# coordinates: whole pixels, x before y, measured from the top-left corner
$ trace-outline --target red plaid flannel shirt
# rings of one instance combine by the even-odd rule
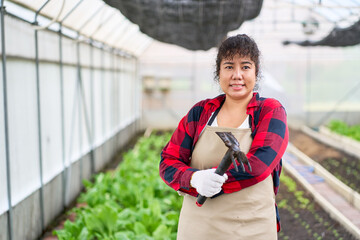
[[[229,178],[223,185],[222,190],[217,196],[224,193],[231,193],[253,185],[262,181],[272,173],[274,188],[274,193],[277,194],[280,181],[279,180],[282,167],[282,157],[286,149],[288,142],[288,131],[285,108],[276,100],[269,98],[261,98],[258,93],[254,93],[252,98],[247,107],[247,114],[250,115],[250,123],[253,141],[247,156],[252,167],[252,172],[249,172],[245,164],[246,172],[235,172],[233,164],[226,173]],[[165,183],[174,189],[187,193],[193,196],[198,196],[196,189],[190,186],[190,180],[193,173],[200,169],[191,168],[190,165],[192,152],[201,133],[213,112],[218,108],[225,99],[225,95],[220,95],[213,99],[207,99],[199,102],[192,107],[186,116],[182,118],[177,128],[173,134],[170,140],[161,153],[161,160],[159,168],[160,174]],[[277,208],[276,209],[278,224],[278,232],[280,229],[280,220]]]

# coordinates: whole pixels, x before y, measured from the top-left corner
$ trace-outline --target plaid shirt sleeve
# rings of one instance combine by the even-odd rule
[[[193,148],[196,133],[203,124],[199,123],[200,116],[204,110],[204,101],[201,101],[192,107],[186,116],[181,119],[178,126],[167,145],[163,149],[161,153],[161,159],[159,167],[160,176],[166,184],[176,190],[180,190],[193,196],[197,196],[197,192],[196,189],[190,186],[190,180],[193,173],[199,169],[190,168],[191,155]]]
[[[253,120],[252,123],[252,130],[253,142],[247,155],[253,171],[251,173],[245,164],[246,172],[235,172],[233,165],[227,172],[229,178],[223,186],[223,191],[226,193],[234,192],[253,185],[262,181],[271,174],[273,175],[274,183],[274,192],[277,193],[277,189],[279,185],[279,179],[281,168],[281,159],[286,149],[288,142],[288,130],[285,110],[279,102],[273,99],[268,99],[256,109],[252,109],[248,110],[253,119],[258,118],[256,127]]]

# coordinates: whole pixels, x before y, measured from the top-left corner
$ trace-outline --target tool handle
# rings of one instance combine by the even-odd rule
[[[230,149],[228,149],[219,165],[215,171],[215,173],[221,176],[224,174],[231,164],[231,158],[232,150]],[[199,194],[198,198],[197,199],[196,205],[199,207],[201,207],[204,203],[206,200],[208,198]]]
[[[206,200],[208,198],[202,195],[199,195],[197,199],[196,204],[198,207],[201,207],[204,203]]]

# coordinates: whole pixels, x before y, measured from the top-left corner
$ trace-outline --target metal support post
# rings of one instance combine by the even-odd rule
[[[93,158],[93,135],[91,131],[89,120],[89,116],[87,112],[87,107],[85,95],[82,80],[81,72],[80,51],[80,41],[78,41],[77,44],[77,60],[78,78],[77,83],[78,81],[78,89],[80,92],[80,97],[79,101],[81,101],[79,105],[79,116],[80,144],[80,148],[82,144],[82,134],[81,113],[81,109],[83,109],[84,118],[88,140],[88,142],[90,146],[90,157]],[[80,159],[81,171],[80,176],[82,182],[83,177],[82,170],[83,172],[82,165],[82,158]]]
[[[60,77],[60,95],[61,107],[60,105],[61,113],[61,128],[62,148],[62,162],[63,166],[62,175],[62,193],[63,207],[65,210],[66,206],[66,176],[66,166],[65,161],[66,157],[65,152],[65,120],[64,99],[64,80],[63,71],[64,73],[63,66],[63,56],[62,45],[63,47],[62,40],[62,25],[60,22],[59,31],[59,57]]]
[[[35,62],[36,68],[36,81],[37,103],[38,133],[38,145],[39,159],[40,181],[40,196],[41,222],[41,228],[43,231],[45,227],[44,224],[44,203],[43,182],[43,177],[42,146],[41,118],[40,87],[39,65],[38,46],[38,30],[35,30],[35,52],[36,58],[35,56],[36,64]]]
[[[75,85],[74,98],[74,102],[72,111],[71,128],[70,133],[69,152],[68,156],[69,160],[69,166],[65,168],[64,173],[65,171],[66,179],[70,178],[67,176],[71,175],[71,164],[72,164],[71,160],[73,143],[74,130],[76,111],[77,105],[80,100],[79,99],[79,93],[81,93],[79,90],[79,81],[77,80]],[[88,24],[93,17],[99,13],[101,9],[105,6],[105,4],[99,9],[80,27],[76,41],[79,43],[79,33],[82,29],[84,27]],[[66,182],[65,193],[65,199],[67,199],[69,188],[69,181]],[[78,60],[78,64],[77,68],[79,69],[79,55],[77,55]],[[64,21],[69,15],[69,14],[65,17],[64,17],[62,21]],[[81,116],[80,118],[81,112],[79,112],[79,123],[81,118]],[[78,77],[80,73],[78,70]],[[80,2],[76,5],[79,6]]]
[[[79,93],[81,93],[82,89],[81,90],[82,87],[80,83],[82,81],[81,74],[80,55],[80,46],[79,35],[80,33],[78,31],[78,35],[76,45],[77,65],[77,88],[76,88]],[[80,153],[82,153],[82,116],[81,112],[82,108],[81,100],[81,96],[79,96],[78,101],[79,101],[78,108],[79,119],[78,125],[79,129],[79,145]],[[80,159],[80,175],[79,173],[80,180],[80,184],[81,184],[83,177],[83,157],[81,154]]]
[[[119,103],[119,96],[120,94],[119,89],[120,83],[119,78],[120,80],[120,74],[118,66],[119,66],[119,56],[117,52],[118,51],[114,51],[114,55],[115,61],[114,65],[115,79],[114,78],[115,84],[115,93],[114,97],[115,107],[115,115],[114,119],[116,129],[119,129],[120,124],[119,123],[119,112],[120,108]],[[116,152],[118,151],[119,145],[119,140],[118,142],[119,137],[117,136],[116,136],[115,147],[116,145]]]
[[[11,193],[11,185],[10,162],[9,144],[8,121],[8,116],[7,93],[7,85],[6,62],[6,58],[5,35],[5,27],[4,20],[6,12],[3,0],[1,2],[1,37],[2,59],[2,66],[3,88],[3,97],[4,119],[5,147],[6,169],[7,190],[8,204],[8,212],[7,216],[8,224],[8,236],[9,240],[13,240],[13,217]]]
[[[119,112],[118,117],[119,115],[119,119],[118,123],[120,127],[121,126],[122,120],[122,95],[122,91],[124,78],[123,76],[124,76],[122,72],[123,72],[123,58],[120,54],[119,65]]]
[[[79,78],[80,88],[83,99],[84,108],[84,112],[86,124],[88,139],[90,146],[90,151],[91,173],[95,173],[95,166],[94,145],[94,134],[95,136],[94,127],[94,105],[92,97],[93,98],[94,97],[93,92],[93,66],[92,68],[93,62],[93,51],[92,53],[93,46],[91,36],[90,39],[90,52],[91,60],[90,67],[91,83],[90,89],[91,93],[91,116],[90,116],[92,120],[91,122],[92,126],[90,128],[90,124],[88,121],[88,117],[86,109],[86,103],[84,94],[82,90],[81,74],[80,63],[80,50],[78,46],[78,62]],[[105,4],[101,7],[94,13],[92,15],[79,29],[78,36],[77,40],[79,45],[79,33],[90,21],[96,14],[98,14],[105,5]],[[80,113],[79,120],[80,122],[81,116],[81,111]],[[80,4],[81,0],[78,4]]]
[[[138,131],[142,130],[143,124],[143,120],[142,116],[143,112],[142,106],[143,98],[142,92],[143,94],[142,87],[142,81],[139,76],[138,79],[138,114],[139,120],[138,129],[137,129]],[[138,71],[140,63],[137,60],[136,67],[137,71]]]
[[[95,133],[95,125],[94,98],[94,63],[93,48],[92,39],[90,39],[90,92],[91,98],[90,102],[91,114],[91,130],[92,134],[91,145],[91,151],[90,155],[91,159],[91,174],[94,174],[95,172],[95,159],[93,145],[94,147]]]
[[[133,98],[132,108],[133,110],[132,114],[133,116],[133,123],[135,123],[136,119],[136,86],[137,74],[135,66],[136,66],[136,60],[135,58],[131,60],[132,64],[132,74],[133,78],[132,83]]]
[[[141,90],[139,71],[138,70],[139,62],[136,58],[135,64],[136,80],[135,78],[136,88],[135,94],[136,96],[136,120],[137,122],[135,131],[136,133],[140,131],[140,127],[139,122],[140,124],[140,119],[141,109],[140,111],[141,95],[142,91]]]
[[[105,125],[106,126],[105,122],[106,118],[105,113],[105,98],[104,100],[105,95],[105,91],[104,84],[101,84],[101,107],[102,125],[102,139],[104,139],[106,131]],[[102,46],[101,49],[101,54],[100,58],[101,64],[101,78],[103,81],[105,76],[104,71],[104,46]],[[103,145],[102,148],[102,159],[104,160],[105,145]]]
[[[306,104],[307,108],[306,115],[306,125],[309,126],[310,126],[310,121],[311,113],[310,115],[311,93],[311,55],[310,48],[312,48],[308,46],[307,48],[307,52],[306,73]]]
[[[45,228],[45,224],[44,217],[45,213],[44,210],[44,195],[43,188],[44,190],[43,179],[43,169],[42,148],[42,141],[41,120],[41,107],[40,86],[40,76],[39,71],[40,73],[39,64],[39,59],[38,38],[38,30],[35,30],[35,56],[36,76],[36,80],[37,102],[38,134],[38,142],[39,162],[40,184],[40,190],[39,188],[40,196],[40,203],[41,215],[40,219],[41,223],[41,230],[43,231]],[[40,12],[51,0],[47,0],[36,12],[35,14],[34,25],[38,25],[37,18]]]
[[[91,131],[90,123],[89,119],[89,115],[87,111],[87,106],[86,101],[83,84],[81,74],[80,52],[80,41],[78,41],[77,49],[78,69],[78,80],[80,95],[82,102],[82,106],[84,117],[86,130],[89,146],[90,144],[90,161],[94,163],[94,153],[93,135],[94,135]],[[80,116],[79,121],[81,123],[81,112],[79,112]],[[80,111],[81,109],[81,104],[79,104],[80,106]],[[80,123],[80,129],[83,129],[81,128],[81,124]],[[82,131],[79,132],[82,134]],[[80,174],[81,176],[82,178],[82,174]]]
[[[114,107],[115,103],[116,105],[115,100],[116,82],[115,59],[114,60],[115,55],[113,48],[110,52],[112,54],[111,59],[111,73],[112,77],[111,86],[110,100],[111,98],[110,105],[111,103],[110,112],[110,120],[111,118],[110,125],[113,130],[115,125],[116,127],[115,120],[115,112],[114,114],[115,106]],[[113,138],[115,137],[116,140],[117,133],[115,133],[112,137],[111,141],[113,142],[112,147],[112,154],[114,154],[116,147],[116,142]]]
[[[72,112],[70,135],[69,141],[70,139],[69,146],[69,152],[68,156],[69,162],[68,166],[66,167],[64,171],[66,176],[65,198],[66,201],[68,199],[68,197],[70,186],[69,187],[70,181],[68,181],[69,176],[71,176],[71,168],[72,162],[71,162],[73,143],[74,131],[76,111],[78,100],[77,102],[78,96],[77,84],[76,82],[75,88],[73,100],[74,100],[74,104],[71,106],[73,107]],[[65,200],[65,204],[67,207],[67,203]]]
[[[118,108],[117,115],[117,126],[121,127],[121,83],[122,79],[121,66],[121,56],[118,51],[117,56],[117,71],[118,75],[117,79],[118,85],[117,91],[118,93],[117,104]],[[119,144],[118,142],[118,147],[120,146],[121,142],[121,140]]]

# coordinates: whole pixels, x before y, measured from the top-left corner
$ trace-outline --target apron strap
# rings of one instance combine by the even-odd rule
[[[226,100],[222,101],[219,107],[220,108],[217,108],[213,114],[208,122],[208,125],[211,126],[216,117],[219,112],[225,101]]]

